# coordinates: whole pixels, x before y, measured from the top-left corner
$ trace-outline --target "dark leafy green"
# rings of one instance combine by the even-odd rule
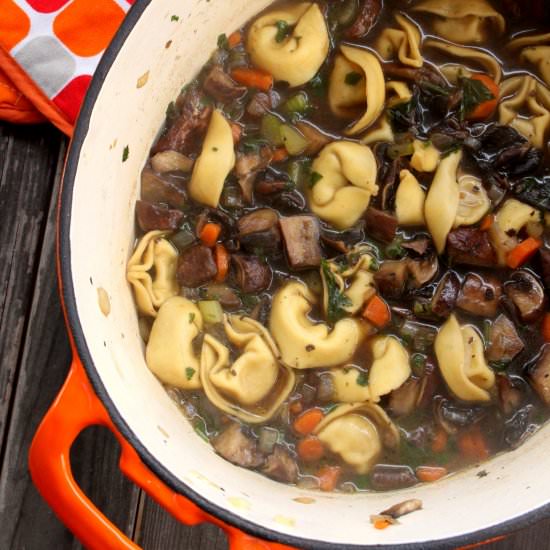
[[[462,92],[462,98],[460,106],[460,117],[462,121],[481,104],[495,98],[491,92],[481,81],[463,77],[460,81]]]
[[[277,29],[277,33],[275,38],[276,42],[280,43],[284,41],[286,37],[290,34],[291,30],[291,26],[287,22],[283,20],[278,20],[275,25]]]
[[[327,313],[327,318],[330,323],[334,323],[345,316],[346,312],[344,308],[351,305],[350,299],[341,291],[336,282],[335,276],[331,270],[327,260],[322,260],[321,266],[323,275],[327,289],[328,298]]]

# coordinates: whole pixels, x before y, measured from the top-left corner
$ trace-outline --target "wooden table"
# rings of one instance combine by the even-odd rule
[[[28,449],[34,432],[65,378],[70,362],[70,352],[58,299],[55,266],[55,215],[62,165],[68,142],[58,131],[49,126],[16,127],[0,123],[0,328],[0,439],[1,443],[0,508],[0,549],[61,550],[81,547],[72,535],[56,518],[37,493],[29,477],[27,466]],[[103,428],[91,428],[79,437],[72,452],[73,473],[83,489],[116,524],[145,549],[218,550],[228,547],[223,532],[209,524],[190,529],[175,521],[144,494],[122,477],[117,467],[119,448],[112,435]],[[541,550],[550,547],[550,520],[524,531],[514,534],[505,541],[486,546],[486,550]]]

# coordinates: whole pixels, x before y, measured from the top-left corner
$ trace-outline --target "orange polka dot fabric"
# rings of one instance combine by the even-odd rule
[[[38,88],[37,94],[53,103],[53,108],[63,116],[71,126],[74,122],[94,71],[101,57],[134,0],[0,0],[0,49],[10,55],[9,63],[0,64],[0,69],[4,69],[5,74],[0,76],[0,82],[17,82],[21,79],[11,77],[10,72],[24,72]],[[10,98],[17,97],[16,85],[12,85],[12,89],[3,93],[0,87],[0,117],[4,116],[3,102],[9,102]]]

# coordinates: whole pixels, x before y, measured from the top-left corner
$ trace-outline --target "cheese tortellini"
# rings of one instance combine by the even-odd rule
[[[382,408],[377,405],[366,402],[367,403],[341,404],[325,417],[316,428],[314,432],[330,451],[338,455],[359,474],[365,474],[376,464],[380,457],[384,448],[397,449],[400,440],[399,431]]]
[[[199,371],[200,361],[193,348],[193,341],[203,328],[203,320],[200,311],[194,303],[187,299],[179,296],[174,296],[166,301],[161,307],[153,324],[146,349],[146,363],[149,368],[163,383],[186,389],[196,389],[201,387]]]
[[[127,280],[132,285],[138,309],[140,313],[156,318],[158,308],[169,298],[178,294],[179,288],[176,278],[178,252],[170,242],[163,238],[167,232],[155,230],[148,233],[142,237],[127,265]]]
[[[508,48],[512,51],[519,51],[519,57],[522,62],[535,66],[539,74],[546,84],[550,87],[550,33],[524,36],[521,36],[513,40],[508,44]]]
[[[360,110],[366,109],[358,121],[344,132],[348,135],[355,135],[365,130],[377,120],[383,111],[385,103],[386,88],[384,76],[381,65],[377,57],[366,49],[344,45],[342,45],[335,59],[329,82],[328,99],[331,110],[334,114],[343,118],[355,118]]]
[[[460,76],[471,77],[475,70],[468,68],[473,64],[482,68],[484,72],[488,73],[497,84],[502,80],[502,67],[498,59],[484,49],[471,47],[464,47],[434,39],[429,39],[424,42],[424,48],[432,48],[438,50],[444,55],[459,59],[460,63],[446,63],[440,66],[440,70],[451,83],[457,84]]]
[[[415,139],[413,142],[413,154],[411,158],[411,167],[419,172],[434,172],[436,169],[439,163],[441,155],[439,151],[432,143]]]
[[[298,369],[305,369],[319,367],[329,367],[344,364],[351,359],[365,334],[364,324],[360,320],[348,318],[340,319],[331,330],[325,323],[314,323],[308,318],[308,314],[316,302],[315,296],[302,282],[294,281],[286,284],[274,295],[269,323],[270,331],[280,351],[282,362],[287,366]]]
[[[495,384],[495,374],[488,366],[484,356],[484,346],[481,338],[476,329],[469,325],[461,327],[453,313],[440,329],[434,343],[434,347],[440,370],[449,388],[459,399],[472,402],[485,402],[491,399],[489,391]]]
[[[457,179],[457,170],[463,154],[460,150],[449,154],[446,158],[442,159],[436,172],[434,178],[427,195],[425,205],[425,218],[427,226],[431,234],[438,253],[440,254],[445,250],[447,236],[454,224],[459,204],[459,191]]]
[[[395,195],[395,212],[399,225],[405,226],[424,225],[425,221],[424,214],[424,210],[426,194],[415,176],[408,170],[403,169],[400,173],[400,182]]]
[[[458,178],[459,201],[454,226],[454,228],[465,225],[472,225],[480,221],[489,210],[491,206],[491,203],[487,193],[480,179],[472,175],[464,175]]]
[[[524,136],[536,147],[542,149],[545,144],[547,135],[550,128],[550,91],[545,85],[528,75],[512,76],[503,81],[500,88],[499,120],[501,124],[511,126]]]
[[[421,30],[412,21],[402,14],[396,14],[395,17],[400,29],[392,28],[385,29],[380,36],[376,44],[376,49],[384,60],[390,60],[397,57],[402,64],[417,68],[422,67],[424,61],[420,49],[422,38]]]
[[[379,192],[376,182],[377,174],[377,164],[374,155],[368,146],[348,141],[338,141],[325,146],[312,164],[312,171],[319,174],[320,178],[315,185],[307,190],[307,197],[311,210],[323,220],[328,222],[340,230],[348,228],[355,224],[368,207],[371,197]]]
[[[503,34],[506,26],[504,17],[493,8],[487,0],[423,0],[415,6],[413,10],[434,15],[433,26],[435,33],[450,41],[461,43],[481,43],[491,36],[499,36]]]
[[[233,137],[230,124],[219,110],[213,110],[207,133],[204,140],[201,153],[195,163],[189,187],[189,192],[192,198],[196,201],[214,208],[218,206],[219,201],[226,178],[235,165],[235,157]]]
[[[304,84],[313,78],[325,60],[329,50],[329,36],[324,17],[317,3],[301,2],[296,4],[289,4],[269,12],[255,20],[248,33],[246,47],[252,61],[255,65],[273,75],[275,80],[288,82],[292,88]],[[286,23],[291,30],[288,35],[279,40],[281,22]]]
[[[369,270],[373,262],[373,257],[359,249],[351,252],[350,256],[359,254],[359,259],[351,266],[342,271],[340,266],[335,261],[327,261],[324,269],[321,269],[321,275],[323,286],[323,307],[326,315],[328,310],[329,294],[327,276],[331,277],[331,283],[334,282],[342,293],[350,303],[342,308],[351,315],[356,314],[364,304],[376,291],[374,280],[374,275]],[[325,269],[330,272],[325,274]]]
[[[541,212],[532,206],[521,202],[516,199],[507,199],[500,208],[496,215],[495,220],[498,223],[499,229],[509,236],[515,236],[522,228],[534,223],[540,223],[541,219]]]
[[[263,422],[271,418],[294,387],[295,377],[292,370],[280,364],[278,360],[279,352],[268,331],[259,323],[252,319],[233,315],[224,319],[224,328],[229,341],[238,349],[243,352],[231,363],[229,349],[210,334],[205,334],[200,361],[200,373],[205,393],[211,402],[219,409],[250,423]]]

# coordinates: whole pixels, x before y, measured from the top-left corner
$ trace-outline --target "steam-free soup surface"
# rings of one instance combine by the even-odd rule
[[[550,325],[546,293],[550,281],[548,135],[550,120],[550,79],[544,5],[478,0],[464,4],[452,1],[341,0],[273,4],[242,28],[220,36],[210,60],[167,109],[166,123],[143,170],[136,216],[139,238],[128,266],[128,279],[134,289],[146,361],[199,434],[225,459],[282,482],[327,491],[389,490],[437,480],[457,470],[518,447],[547,420],[550,397]]]

